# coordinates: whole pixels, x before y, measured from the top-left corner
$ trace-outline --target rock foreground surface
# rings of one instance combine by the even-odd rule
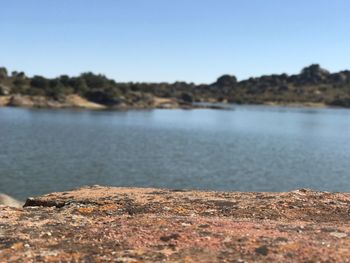
[[[203,192],[199,191],[153,189],[122,188],[93,186],[62,193],[54,193],[39,197],[28,199],[24,208],[12,208],[0,205],[0,262],[182,262],[325,262],[348,262],[350,258],[350,194],[319,192],[304,190],[282,193]]]

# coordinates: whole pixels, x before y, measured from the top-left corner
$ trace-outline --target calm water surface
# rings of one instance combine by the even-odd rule
[[[23,199],[29,196],[55,191],[61,191],[84,185],[99,184],[103,185],[184,188],[238,191],[284,191],[304,187],[330,191],[350,191],[350,110],[336,109],[300,109],[258,106],[238,106],[231,110],[163,110],[116,112],[101,111],[35,110],[8,108],[0,108],[0,191]]]

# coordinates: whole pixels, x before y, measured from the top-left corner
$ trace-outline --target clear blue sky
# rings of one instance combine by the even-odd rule
[[[227,73],[236,75],[239,79],[271,73],[298,73],[303,66],[318,62],[324,67],[332,71],[350,68],[350,36],[349,32],[350,20],[350,0],[344,0],[103,0],[3,0],[0,7],[0,64],[12,70],[22,70],[30,75],[37,74],[52,77],[62,74],[76,75],[87,70],[104,74],[119,81],[171,81],[179,80],[208,83],[212,82],[219,76]]]

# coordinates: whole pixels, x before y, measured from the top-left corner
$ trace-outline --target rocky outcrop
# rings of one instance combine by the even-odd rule
[[[234,87],[237,83],[237,78],[235,76],[231,75],[224,75],[220,77],[219,77],[214,85],[220,87]]]
[[[6,96],[10,94],[11,93],[11,89],[10,87],[3,84],[0,84],[0,96]]]
[[[321,66],[317,64],[313,64],[308,67],[305,67],[301,72],[299,76],[299,84],[316,84],[321,83],[327,81],[328,77],[330,76],[330,72],[329,71],[322,68],[321,67]]]
[[[193,103],[194,101],[193,96],[191,94],[187,93],[182,93],[180,97],[181,100],[186,103]]]
[[[326,262],[344,262],[349,258],[350,228],[350,216],[349,212],[350,194],[318,192],[303,189],[286,193],[206,192],[183,190],[120,188],[94,186],[66,192],[49,194],[45,196],[28,199],[23,209],[19,209],[0,206],[0,262],[165,262]]]
[[[346,97],[348,98],[337,98],[333,100],[328,103],[329,105],[339,107],[350,108],[350,97]]]

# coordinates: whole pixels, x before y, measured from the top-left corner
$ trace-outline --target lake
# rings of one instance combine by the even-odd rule
[[[0,191],[21,199],[54,191],[62,191],[85,185],[94,185],[181,188],[238,191],[286,191],[301,188],[310,188],[329,191],[350,191],[350,109],[320,109],[255,106],[233,106],[227,110],[200,109],[196,110],[160,110],[116,112],[112,111],[92,111],[0,108]]]

